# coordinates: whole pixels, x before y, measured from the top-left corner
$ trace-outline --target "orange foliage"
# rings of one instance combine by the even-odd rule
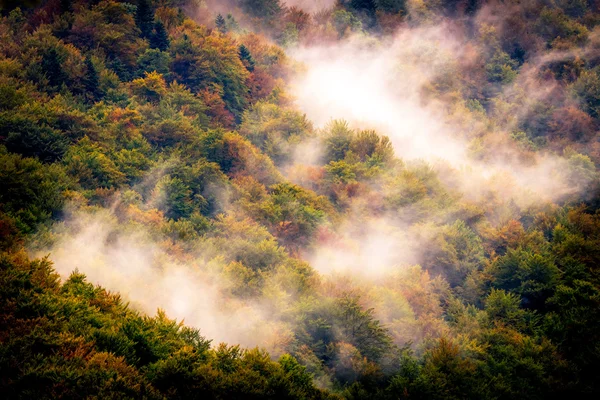
[[[217,91],[212,91],[208,89],[203,89],[198,95],[207,107],[206,115],[210,117],[212,127],[222,127],[227,129],[231,129],[235,127],[235,123],[234,116],[227,109],[225,103]]]

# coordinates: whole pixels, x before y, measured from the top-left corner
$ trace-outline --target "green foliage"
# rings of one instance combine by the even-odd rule
[[[4,398],[211,398],[496,399],[595,398],[600,391],[596,374],[600,367],[600,220],[597,179],[600,76],[597,53],[598,9],[584,0],[512,2],[510,7],[479,1],[342,0],[325,10],[309,13],[278,0],[235,0],[231,14],[216,16],[213,29],[203,1],[194,6],[184,1],[52,1],[4,6],[0,30],[0,387]],[[464,163],[396,158],[391,140],[364,122],[335,120],[317,131],[298,109],[288,83],[302,68],[280,46],[342,45],[352,35],[350,45],[385,52],[390,33],[397,31],[392,69],[418,78],[419,93],[404,92],[404,75],[387,82],[404,99],[434,112],[434,128],[469,144],[474,159]],[[155,269],[168,276],[168,264],[188,269],[216,288],[219,312],[231,312],[248,331],[248,342],[261,342],[273,350],[245,349],[235,343],[213,345],[196,329],[169,319],[162,310],[152,318],[130,308],[125,299],[90,283],[77,270],[61,282],[47,258],[31,261],[25,254],[60,246],[89,225],[78,217],[108,213],[118,226],[96,245],[116,250],[130,234],[160,256]],[[428,28],[435,25],[460,31],[460,48]],[[389,126],[395,145],[402,145],[401,126]],[[97,267],[82,248],[79,268]],[[200,328],[220,325],[208,320],[194,319]],[[444,45],[429,47],[432,36]]]
[[[377,9],[385,12],[389,13],[406,12],[406,0],[376,0],[376,5]]]
[[[115,161],[108,157],[100,145],[94,143],[87,137],[80,141],[77,145],[70,147],[63,160],[67,171],[71,175],[77,177],[79,184],[85,188],[92,189],[99,187],[110,188],[123,184],[126,180],[125,174],[117,168]]]
[[[578,22],[570,18],[559,8],[544,8],[541,12],[536,27],[540,34],[547,42],[551,47],[559,47],[570,46],[574,44],[582,44],[587,39],[588,33],[587,28]]]
[[[329,204],[322,196],[318,196],[298,186],[287,183],[282,183],[270,187],[270,194],[267,201],[261,205],[260,213],[263,220],[265,220],[280,239],[288,246],[300,246],[308,242],[313,234],[325,217],[325,211],[329,211]]]
[[[283,6],[280,0],[241,0],[240,3],[244,11],[250,15],[254,17],[269,19],[274,19],[278,17],[283,11]]]
[[[348,151],[350,150],[350,145],[354,136],[354,132],[349,127],[347,121],[335,120],[328,124],[325,130],[324,140],[325,144],[325,161],[337,161],[343,159]]]
[[[223,32],[225,33],[226,31],[226,23],[224,18],[220,13],[216,15],[215,21],[216,28]]]
[[[150,38],[152,34],[152,24],[154,20],[154,13],[152,9],[152,5],[150,0],[138,0],[137,5],[135,17],[135,21],[137,26],[141,32],[143,37]]]
[[[575,83],[573,84],[572,89],[576,97],[582,102],[585,111],[589,113],[592,116],[597,118],[600,117],[600,67],[596,67],[595,69],[587,71],[583,71],[581,75]]]
[[[491,272],[494,276],[494,286],[517,294],[522,297],[524,306],[535,309],[544,307],[545,300],[552,294],[559,276],[559,271],[551,257],[538,254],[522,249],[510,250],[492,266]]]
[[[86,93],[86,95],[90,100],[92,102],[96,101],[101,95],[100,88],[100,84],[99,79],[98,72],[92,61],[88,55],[85,60],[86,71],[83,82]]]
[[[180,83],[186,84],[195,92],[202,89],[207,89],[219,93],[227,108],[233,115],[239,118],[247,102],[246,96],[248,92],[246,81],[249,73],[240,59],[238,47],[233,40],[215,31],[209,33],[201,28],[184,34],[178,40],[173,40],[170,48],[172,60],[170,68],[174,78]]]
[[[254,71],[255,63],[255,62],[250,52],[247,47],[243,44],[241,44],[239,48],[239,55],[246,68],[251,72]]]
[[[168,176],[164,176],[158,183],[155,189],[156,192],[153,197],[156,197],[159,205],[159,208],[164,210],[166,217],[176,219],[189,217],[194,209],[194,205],[191,197],[192,193],[189,187],[182,182],[180,178],[172,178]],[[202,200],[204,199],[196,199],[196,201]]]
[[[296,111],[282,108],[274,104],[263,102],[259,102],[244,112],[239,130],[242,135],[246,137],[255,145],[273,160],[276,164],[280,165],[292,160],[294,155],[295,146],[308,138],[311,134],[312,126],[305,116]]]
[[[61,86],[67,83],[68,78],[63,69],[62,63],[63,61],[55,48],[50,48],[44,54],[42,60],[41,67],[43,72],[45,76],[48,81],[48,85],[55,91],[60,90]]]
[[[452,225],[444,227],[441,234],[436,243],[438,249],[425,264],[431,266],[431,270],[443,275],[452,287],[462,284],[469,275],[481,269],[484,253],[480,238],[462,221],[457,221]]]
[[[505,84],[509,84],[516,78],[517,74],[516,70],[518,66],[518,63],[510,57],[507,53],[500,51],[493,56],[485,67],[488,77],[491,82]]]
[[[362,30],[362,24],[360,20],[352,13],[342,9],[339,9],[334,12],[332,16],[333,25],[338,33],[339,37],[343,37],[349,32],[354,32]]]
[[[161,50],[159,51],[164,51],[168,50],[170,43],[167,31],[161,21],[156,21],[154,24],[154,30],[150,38],[150,44],[151,48]]]
[[[138,70],[138,75],[143,76],[148,73],[156,72],[164,76],[168,76],[169,72],[169,65],[171,61],[169,54],[165,52],[158,49],[147,49],[143,54],[139,56],[137,60]]]
[[[64,191],[72,187],[72,183],[61,166],[57,164],[45,166],[35,159],[22,157],[18,155],[8,153],[5,148],[0,147],[0,180],[2,184],[2,190],[0,194],[0,210],[13,218],[18,229],[23,232],[30,233],[34,231],[37,225],[45,222],[52,218],[57,218],[61,214],[65,199]]]
[[[241,350],[238,346],[229,347],[222,345],[213,350],[199,332],[167,318],[162,311],[155,318],[143,317],[128,308],[118,296],[87,283],[84,276],[76,273],[61,285],[48,260],[31,261],[2,254],[0,258],[0,294],[3,318],[0,323],[3,332],[10,336],[0,344],[0,369],[3,379],[0,385],[6,398],[17,398],[24,395],[39,398],[69,398],[79,395],[97,395],[107,398],[137,397],[152,398],[187,398],[199,396],[220,396],[227,398],[254,396],[261,398],[326,398],[326,394],[313,386],[311,378],[292,356],[285,355],[276,363],[265,352],[258,350]]]

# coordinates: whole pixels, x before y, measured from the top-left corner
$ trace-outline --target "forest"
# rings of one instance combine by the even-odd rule
[[[0,2],[0,395],[4,399],[597,399],[600,391],[600,0],[5,0]]]

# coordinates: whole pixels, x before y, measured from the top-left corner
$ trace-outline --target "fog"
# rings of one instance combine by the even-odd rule
[[[62,278],[66,279],[76,270],[86,275],[88,281],[120,294],[136,309],[153,316],[159,308],[164,310],[168,316],[200,329],[203,336],[217,344],[221,342],[240,344],[247,347],[260,346],[276,353],[281,350],[278,345],[288,328],[278,322],[268,309],[257,301],[242,301],[226,294],[229,283],[223,274],[219,259],[205,260],[200,257],[184,260],[169,253],[167,244],[159,242],[145,228],[120,221],[112,211],[107,210],[77,211],[70,213],[63,224],[56,228],[57,239],[50,248],[37,250],[34,255],[41,256],[49,253],[55,268]]]
[[[512,202],[520,207],[531,207],[580,195],[590,181],[570,174],[567,156],[545,152],[523,156],[509,138],[516,128],[514,118],[529,112],[528,104],[551,95],[551,86],[543,86],[534,79],[540,65],[535,62],[524,66],[515,81],[502,89],[507,96],[522,95],[521,108],[506,113],[503,124],[491,127],[487,118],[451,97],[430,98],[426,93],[441,79],[452,80],[457,71],[477,61],[481,50],[468,47],[465,38],[447,25],[441,24],[435,27],[417,28],[405,27],[391,37],[374,40],[358,35],[337,43],[295,48],[288,53],[302,65],[288,87],[296,105],[321,131],[333,119],[344,119],[355,129],[373,129],[390,138],[396,155],[409,167],[419,162],[430,164],[445,187],[465,201],[484,202],[492,194],[504,202]],[[86,274],[90,281],[122,294],[134,307],[152,315],[160,307],[170,316],[201,329],[202,334],[216,342],[240,343],[244,346],[262,346],[276,354],[281,353],[294,331],[294,326],[284,322],[279,312],[274,312],[281,304],[262,297],[242,300],[226,293],[230,284],[217,255],[204,259],[202,252],[191,252],[185,261],[171,256],[157,237],[139,226],[120,227],[118,218],[111,211],[71,213],[58,241],[38,254],[48,253],[63,279],[76,269]],[[350,209],[340,221],[329,228],[335,238],[327,243],[317,241],[300,253],[325,279],[334,280],[344,276],[358,279],[375,290],[386,286],[386,279],[425,260],[440,226],[454,222],[450,214],[425,215],[417,225],[408,215],[410,208],[396,214],[373,215],[358,206]],[[317,163],[322,151],[315,140],[298,146],[297,163]],[[287,5],[296,5],[311,11],[330,5],[330,1],[288,1]],[[391,324],[393,336],[402,337],[403,323],[390,317],[381,317]],[[478,140],[485,150],[475,157],[473,149]],[[377,315],[394,314],[389,305]],[[358,197],[351,206],[370,201]]]

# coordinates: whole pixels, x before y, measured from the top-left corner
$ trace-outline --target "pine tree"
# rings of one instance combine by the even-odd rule
[[[118,58],[114,58],[110,63],[110,67],[117,75],[121,81],[129,81],[131,78],[131,72],[123,62]]]
[[[215,20],[215,24],[218,30],[224,33],[226,32],[226,24],[225,20],[221,14],[219,13],[216,18]]]
[[[95,101],[100,95],[99,83],[99,78],[98,73],[90,57],[86,56],[85,60],[86,72],[83,81],[84,87],[86,92],[85,94],[88,99]]]
[[[150,39],[150,47],[153,48],[158,49],[162,51],[166,51],[169,47],[170,43],[169,39],[168,34],[164,26],[161,21],[157,21],[154,25],[154,32]]]
[[[254,69],[255,65],[255,61],[252,56],[250,52],[245,45],[241,44],[239,48],[239,56],[242,61],[248,70],[252,72]]]
[[[52,48],[44,54],[41,65],[44,73],[49,82],[49,86],[50,86],[56,89],[58,88],[67,81],[67,76],[64,71],[62,67],[62,62],[61,58],[55,48]]]
[[[154,18],[154,13],[151,7],[150,0],[139,0],[138,3],[135,17],[135,21],[142,34],[142,37],[149,38],[152,33],[152,29]]]

